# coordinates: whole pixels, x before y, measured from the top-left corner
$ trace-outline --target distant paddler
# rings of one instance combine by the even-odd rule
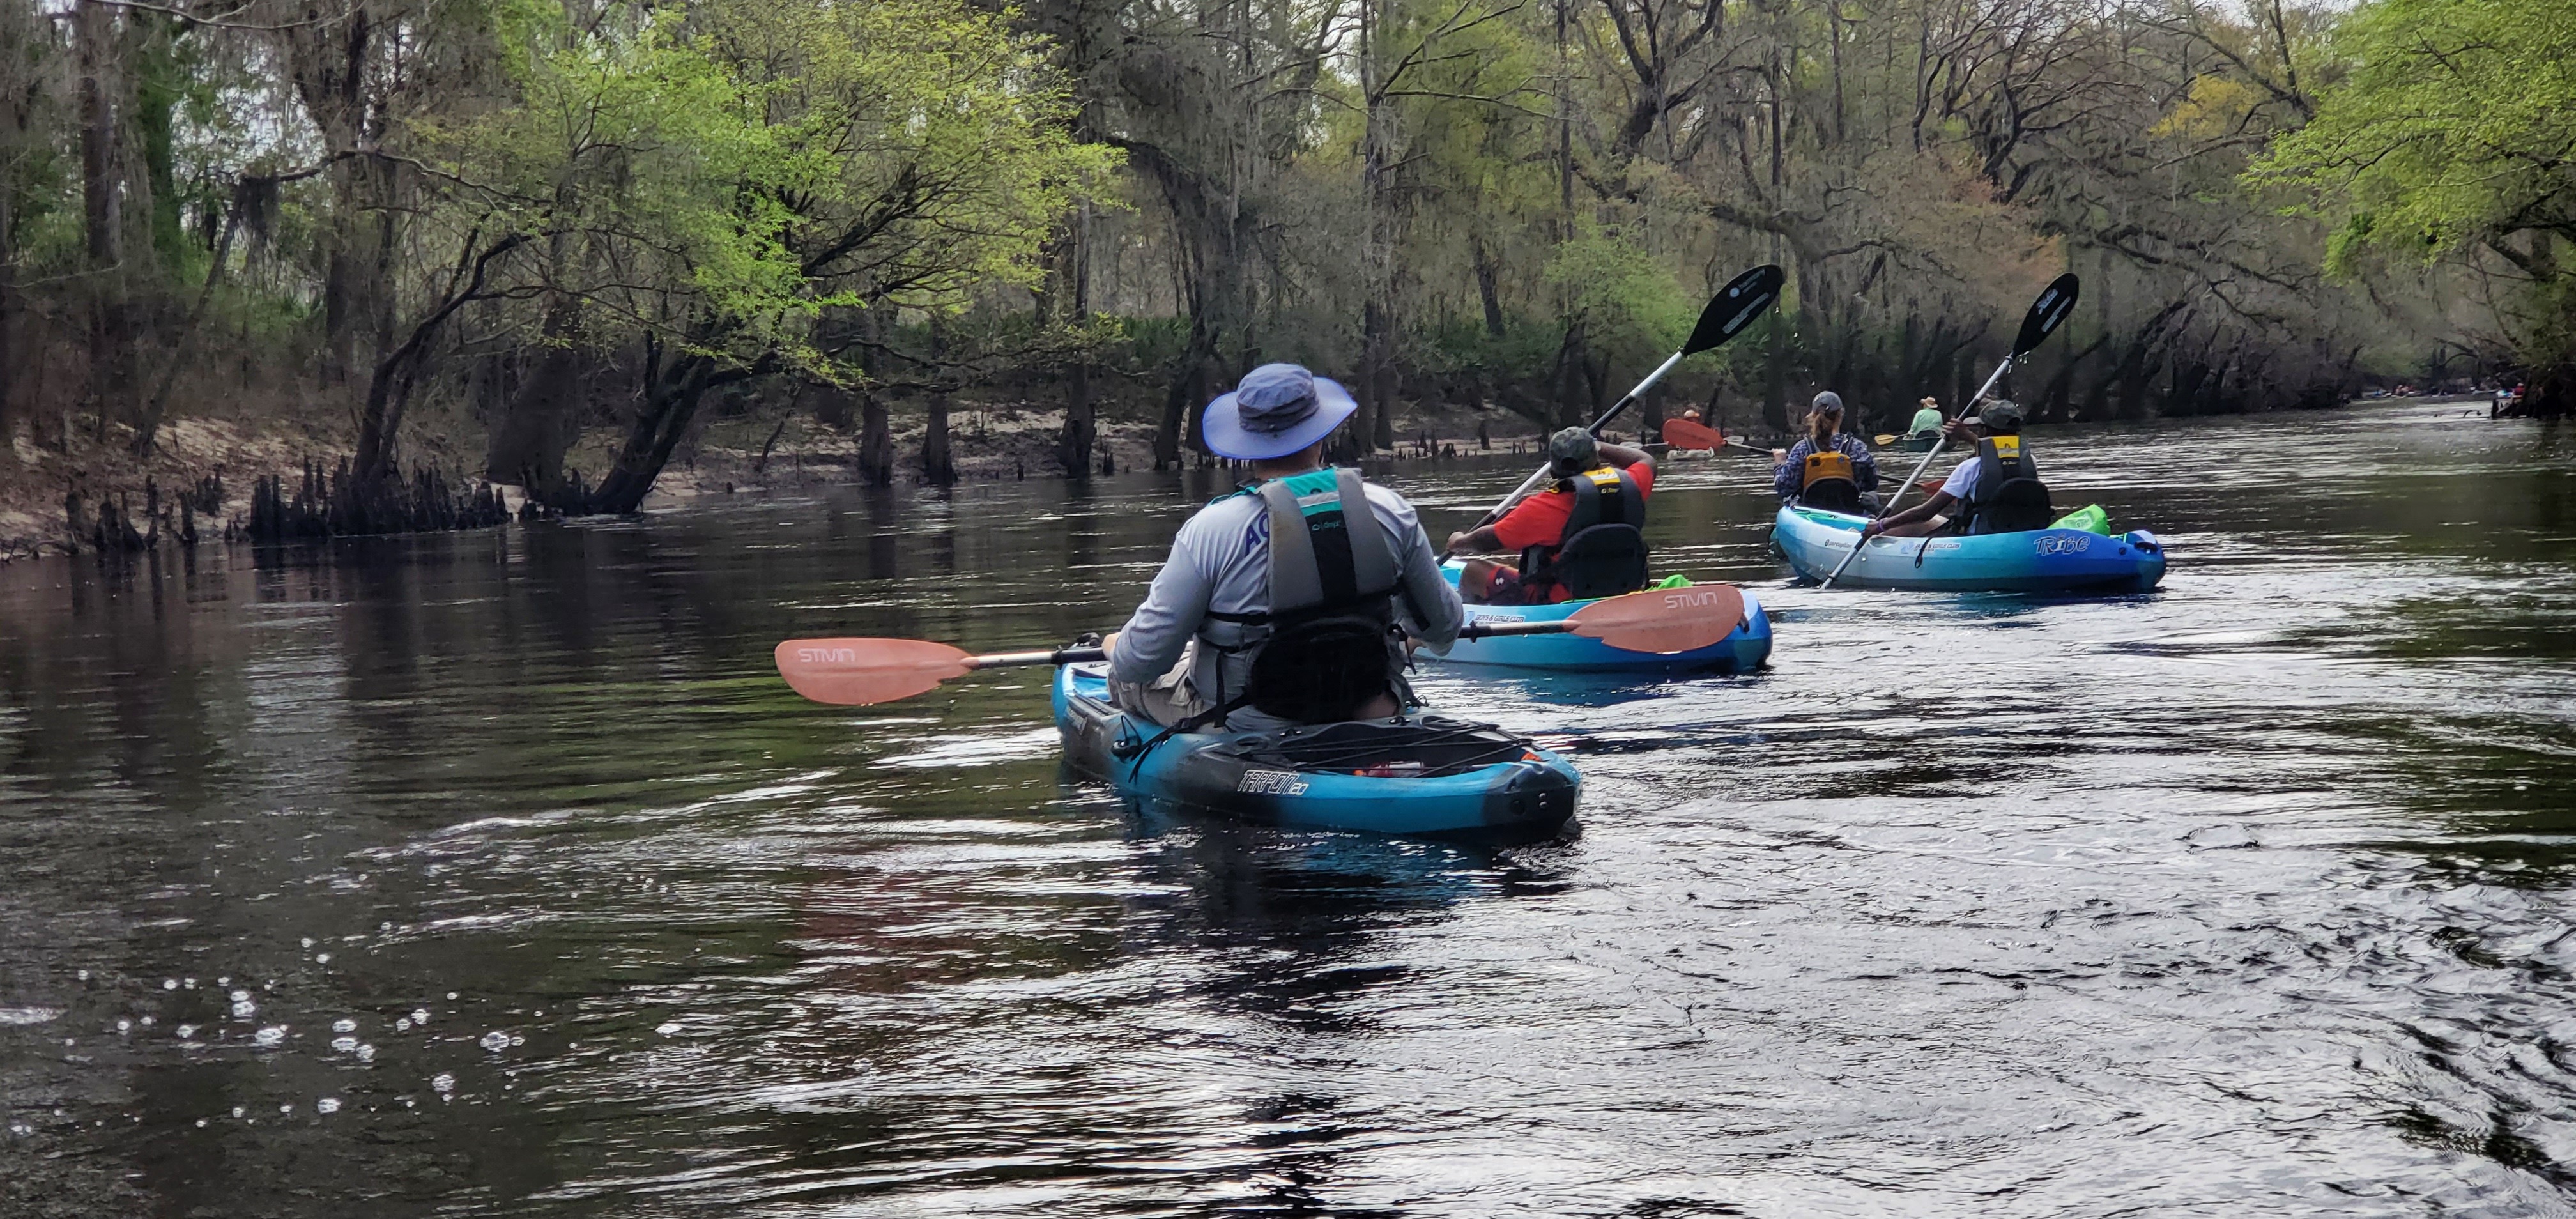
[[[1919,400],[1919,408],[1908,425],[1906,436],[1910,439],[1929,439],[1940,433],[1945,425],[1945,417],[1936,398],[1927,396]]]
[[[1654,458],[1640,449],[1599,441],[1587,428],[1569,427],[1552,434],[1548,444],[1552,487],[1521,500],[1493,523],[1451,535],[1447,549],[1453,554],[1481,555],[1519,551],[1517,566],[1492,558],[1469,558],[1458,584],[1468,602],[1498,605],[1544,604],[1621,595],[1645,586],[1649,559],[1641,530],[1656,471]]]
[[[2028,447],[2022,440],[2023,412],[2015,402],[1997,400],[1986,402],[1979,415],[1950,423],[1951,440],[1976,446],[1973,457],[1961,462],[1926,502],[1868,523],[1862,530],[1863,540],[1873,536],[1920,537],[1941,533],[1992,534],[2048,529],[2056,516]]]
[[[1181,527],[1166,562],[1110,649],[1112,700],[1118,707],[1167,727],[1257,732],[1290,725],[1392,716],[1412,700],[1403,679],[1408,639],[1442,652],[1457,638],[1465,615],[1412,505],[1399,494],[1321,460],[1325,441],[1357,408],[1345,388],[1296,364],[1275,363],[1256,368],[1205,408],[1202,435],[1212,452],[1250,462],[1254,483],[1208,504]]]
[[[1825,510],[1857,514],[1875,510],[1878,475],[1867,441],[1841,430],[1846,408],[1837,392],[1826,390],[1815,395],[1805,421],[1807,434],[1787,450],[1773,450],[1776,492],[1784,502]]]

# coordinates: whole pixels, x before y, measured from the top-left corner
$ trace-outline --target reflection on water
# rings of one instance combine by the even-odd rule
[[[1780,641],[1764,674],[1623,684],[1428,671],[1427,696],[1571,750],[1588,775],[1580,840],[1507,852],[1142,819],[1060,773],[1038,673],[999,673],[884,709],[803,705],[766,668],[776,639],[829,630],[1024,648],[1116,623],[1211,474],[751,501],[633,522],[160,560],[115,574],[55,561],[0,573],[0,1214],[1488,1214],[2564,1214],[2576,1192],[2576,934],[2569,931],[2576,656],[2576,436],[2395,409],[2049,433],[2039,451],[2063,507],[2094,501],[2169,538],[2176,564],[2158,595],[2083,601],[1793,589],[1769,555],[1763,463],[1697,461],[1658,481],[1658,566],[1760,586]],[[1392,471],[1445,530],[1521,472],[1498,461]]]

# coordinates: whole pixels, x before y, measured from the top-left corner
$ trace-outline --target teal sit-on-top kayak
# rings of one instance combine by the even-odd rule
[[[1157,812],[1209,813],[1263,824],[1408,836],[1456,836],[1499,841],[1531,841],[1556,836],[1574,816],[1580,775],[1562,758],[1498,728],[1421,712],[1386,719],[1309,726],[1264,733],[1196,732],[1165,735],[1157,725],[1133,718],[1109,704],[1105,665],[1080,663],[1058,667],[1052,700],[1067,759],[1078,772],[1109,782],[1123,796]]]
[[[1673,653],[1642,652],[1616,648],[1603,641],[1570,633],[1488,637],[1456,642],[1444,656],[1423,649],[1416,658],[1464,664],[1594,672],[1672,673],[1698,672],[1747,673],[1764,665],[1772,649],[1771,621],[1751,593],[1743,592],[1745,618],[1728,637],[1704,647]],[[1598,601],[1575,600],[1559,603],[1519,606],[1466,605],[1470,624],[1561,620]],[[1463,567],[1454,561],[1444,566],[1443,576],[1455,585]]]
[[[2116,593],[2152,591],[2167,569],[2164,548],[2152,533],[2143,530],[2109,536],[2078,529],[2053,529],[1982,535],[1944,535],[1927,538],[1878,537],[1867,541],[1835,582],[1837,586],[1963,591]],[[1834,572],[1852,550],[1866,517],[1795,506],[1783,506],[1775,518],[1772,543],[1804,580],[1821,580]]]

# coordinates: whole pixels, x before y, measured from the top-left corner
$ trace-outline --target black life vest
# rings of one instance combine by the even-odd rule
[[[1802,466],[1800,490],[1796,498],[1801,505],[1830,511],[1857,512],[1863,506],[1852,459],[1835,447],[1818,448],[1805,458]]]
[[[1961,533],[1978,534],[2021,532],[2046,529],[2056,517],[2036,466],[2017,435],[1997,435],[1980,441],[1975,460],[1979,463],[1961,516]]]
[[[1365,482],[1356,470],[1331,469],[1264,482],[1250,493],[1261,499],[1268,522],[1269,611],[1258,614],[1208,613],[1212,620],[1268,630],[1248,632],[1247,640],[1220,651],[1256,650],[1246,688],[1229,699],[1219,690],[1212,722],[1247,704],[1271,716],[1305,724],[1348,720],[1364,704],[1399,687],[1406,656],[1394,613],[1400,573],[1393,550],[1368,501]]]
[[[1520,568],[1524,587],[1543,594],[1551,586],[1564,586],[1572,598],[1583,599],[1620,595],[1643,587],[1648,577],[1648,551],[1642,535],[1646,499],[1643,491],[1627,471],[1605,466],[1560,481],[1556,488],[1573,494],[1574,502],[1556,544],[1530,547],[1522,553]]]

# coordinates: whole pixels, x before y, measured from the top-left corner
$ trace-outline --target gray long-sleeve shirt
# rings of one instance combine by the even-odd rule
[[[1256,614],[1269,611],[1267,514],[1258,496],[1234,495],[1209,504],[1182,526],[1147,595],[1118,634],[1110,673],[1117,681],[1147,683],[1171,669],[1194,634],[1229,645],[1241,642],[1243,627],[1207,620],[1207,613]],[[1435,651],[1446,652],[1464,623],[1464,610],[1455,588],[1441,577],[1439,562],[1414,508],[1396,492],[1371,484],[1366,489],[1373,513],[1387,534],[1399,572],[1398,621],[1407,633]],[[1255,652],[1224,653],[1203,644],[1191,675],[1194,689],[1209,701],[1235,697],[1244,689]],[[1231,727],[1257,732],[1277,725],[1248,708],[1229,718]]]

